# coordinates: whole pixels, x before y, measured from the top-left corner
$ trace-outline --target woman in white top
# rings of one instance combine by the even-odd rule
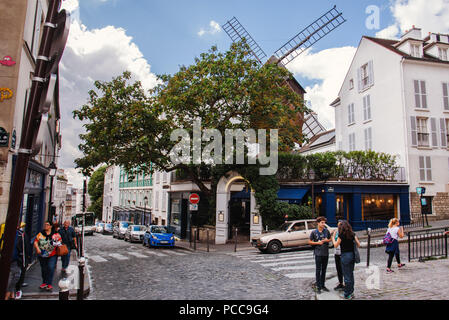
[[[394,242],[387,244],[386,251],[388,255],[387,269],[387,273],[392,273],[391,267],[394,255],[398,264],[398,268],[402,268],[406,264],[401,264],[400,260],[400,256],[399,245],[398,239],[404,237],[403,226],[399,227],[400,221],[396,218],[392,218],[389,223],[387,233],[389,233]]]

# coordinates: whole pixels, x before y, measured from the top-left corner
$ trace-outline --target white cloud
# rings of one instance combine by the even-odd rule
[[[207,29],[201,28],[199,32],[198,33],[199,36],[204,36],[202,35],[208,34],[212,35],[217,33],[221,31],[221,27],[220,26],[216,21],[212,20],[209,24],[209,28]]]
[[[126,70],[132,72],[133,80],[139,80],[145,89],[149,89],[155,86],[157,82],[156,76],[151,72],[151,68],[138,47],[126,33],[124,29],[111,26],[90,30],[76,18],[71,25],[69,37],[60,66],[60,102],[61,116],[62,148],[60,152],[61,157],[58,166],[68,172],[69,182],[81,188],[82,176],[75,169],[74,159],[83,156],[77,148],[81,141],[78,135],[85,132],[81,122],[74,119],[72,112],[87,103],[89,90],[94,89],[93,84],[94,80],[109,81],[120,75]],[[70,0],[65,3],[72,13],[78,11],[78,0]]]
[[[397,25],[395,24],[394,24],[376,33],[376,37],[378,38],[389,39],[397,39],[399,33],[399,29]]]
[[[430,1],[426,0],[394,0],[391,5],[390,9],[396,22],[378,33],[378,35],[384,35],[386,34],[391,37],[399,37],[399,31],[403,34],[407,30],[411,29],[414,26],[422,29],[424,37],[428,32],[441,33],[449,33],[449,0],[434,0]],[[396,34],[392,33],[397,30]]]
[[[333,109],[329,106],[337,97],[345,76],[356,51],[356,47],[346,47],[327,49],[314,54],[310,49],[305,52],[299,57],[287,65],[288,69],[296,75],[299,75],[308,79],[318,81],[314,85],[305,87],[306,93],[305,99],[311,102],[311,109],[317,113],[320,123],[328,129],[335,127],[335,119]]]

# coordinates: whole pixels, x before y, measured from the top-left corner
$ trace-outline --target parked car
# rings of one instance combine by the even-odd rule
[[[282,248],[287,248],[309,246],[308,242],[311,232],[317,228],[317,224],[316,220],[296,220],[285,222],[278,230],[266,233],[251,238],[252,246],[258,248],[261,252],[276,253],[280,252]],[[333,228],[326,225],[326,228],[330,231],[331,235],[337,228]],[[329,245],[332,246],[332,241]]]
[[[102,223],[102,222],[98,224],[96,228],[96,232],[99,233],[103,233],[104,228],[105,224],[106,223]]]
[[[124,240],[127,241],[134,242],[132,241],[137,241],[142,242],[144,234],[147,229],[147,227],[143,225],[129,225],[126,232],[125,233]]]
[[[145,233],[143,239],[143,245],[151,247],[154,246],[173,247],[175,243],[175,238],[173,234],[169,232],[166,226],[151,225]]]
[[[129,222],[121,221],[117,222],[116,222],[113,228],[113,237],[116,238],[120,239],[124,239],[124,236],[129,225]]]
[[[103,232],[101,233],[106,234],[112,234],[113,232],[113,225],[111,223],[107,223],[104,225]]]

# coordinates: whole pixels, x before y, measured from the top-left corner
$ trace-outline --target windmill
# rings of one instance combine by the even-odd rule
[[[283,68],[288,64],[321,39],[347,21],[343,17],[341,11],[340,13],[335,6],[305,28],[288,41],[271,56],[265,63],[274,63]],[[233,42],[245,40],[249,47],[252,55],[258,63],[262,66],[267,55],[236,18],[234,17],[222,26],[223,30],[226,32]],[[306,116],[299,114],[303,124],[302,132],[305,137],[309,139],[321,132],[326,130],[317,120],[316,114],[309,112]],[[305,91],[295,79],[287,81],[291,88],[296,92],[303,95]]]

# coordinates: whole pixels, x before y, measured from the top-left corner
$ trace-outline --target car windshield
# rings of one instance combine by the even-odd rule
[[[287,231],[290,225],[291,225],[290,221],[289,223],[284,223],[279,227],[275,230],[278,231],[283,231],[283,232]]]
[[[106,224],[105,226],[109,228],[112,228],[112,224]]]
[[[125,222],[121,223],[120,224],[122,228],[127,228],[129,225],[129,223]]]
[[[151,232],[154,233],[168,233],[167,229],[165,228],[167,227],[161,226],[155,226],[151,228]]]
[[[98,225],[104,227],[105,224],[103,223],[101,223]]]
[[[133,229],[133,231],[144,231],[145,229],[145,227],[143,226],[134,226]]]

